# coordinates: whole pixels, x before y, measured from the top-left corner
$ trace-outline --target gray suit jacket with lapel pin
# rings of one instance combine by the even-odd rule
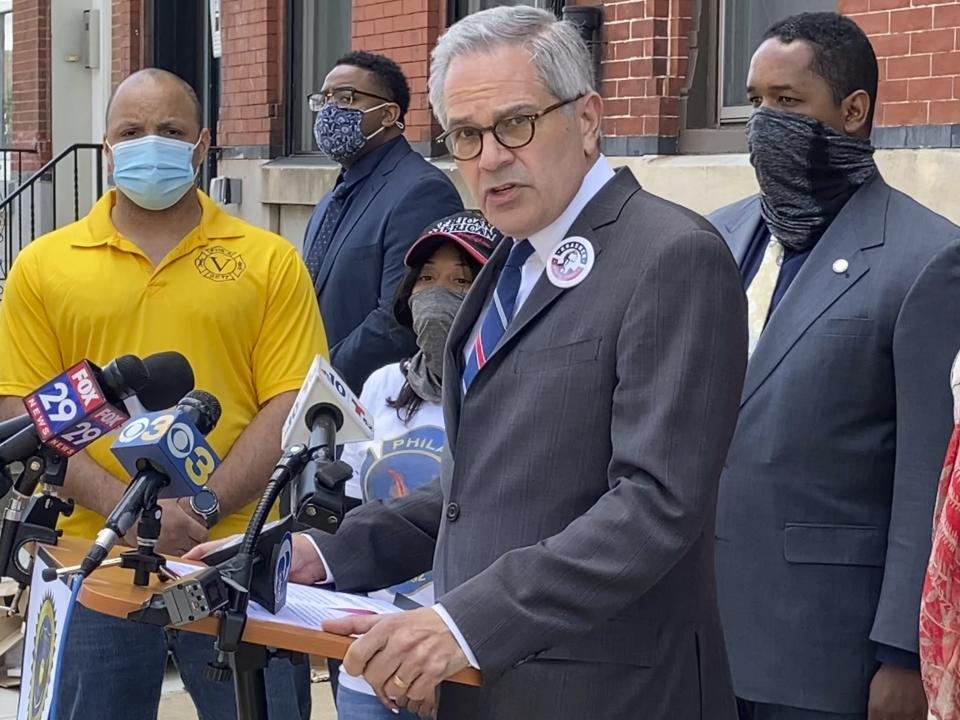
[[[444,367],[444,408],[448,445],[440,482],[403,498],[365,505],[350,514],[335,537],[315,536],[342,590],[367,590],[402,581],[433,566],[437,595],[478,658],[484,684],[480,689],[446,683],[440,694],[440,720],[581,720],[589,716],[613,720],[733,720],[736,716],[715,594],[713,525],[718,478],[735,423],[746,360],[745,303],[735,264],[718,233],[700,217],[642,191],[630,171],[621,169],[586,207],[567,235],[587,238],[596,250],[596,264],[580,285],[561,291],[542,276],[464,399],[460,391],[464,344],[491,294],[511,247],[503,243],[478,277],[451,329]]]
[[[720,484],[717,526],[717,559],[720,604],[737,696],[754,701],[840,713],[866,713],[869,684],[877,669],[877,645],[917,653],[920,596],[930,545],[934,499],[952,421],[949,369],[960,345],[960,229],[885,183],[879,174],[853,196],[814,248],[771,317],[748,365],[738,425]],[[762,222],[757,196],[722,209],[711,217],[740,263]]]

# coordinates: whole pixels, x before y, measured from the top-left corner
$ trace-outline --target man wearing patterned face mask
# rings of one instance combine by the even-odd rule
[[[710,219],[725,238],[739,264],[747,299],[750,354],[737,427],[720,481],[716,529],[718,596],[741,720],[927,720],[918,659],[918,618],[923,577],[930,548],[932,514],[944,447],[953,424],[948,369],[960,343],[960,259],[960,229],[885,183],[874,163],[870,134],[878,86],[878,66],[868,39],[853,21],[832,12],[790,17],[771,28],[751,61],[746,93],[756,109],[747,126],[747,140],[761,193],[719,211]]]
[[[409,86],[399,66],[387,57],[356,51],[341,58],[326,77],[321,91],[310,96],[310,106],[316,113],[314,132],[318,149],[342,167],[334,188],[318,202],[304,237],[304,257],[312,277],[329,338],[333,365],[357,393],[373,370],[410,356],[416,349],[414,334],[396,322],[389,303],[404,273],[403,258],[420,229],[463,208],[459,195],[445,175],[413,150],[402,135],[410,98]]]

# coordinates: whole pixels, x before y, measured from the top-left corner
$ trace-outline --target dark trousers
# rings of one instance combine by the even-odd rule
[[[866,720],[867,714],[839,714],[807,709],[753,702],[737,698],[739,720]]]

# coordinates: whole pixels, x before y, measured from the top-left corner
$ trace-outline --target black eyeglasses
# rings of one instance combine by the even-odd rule
[[[504,118],[493,125],[481,128],[466,126],[452,129],[438,136],[436,140],[445,144],[448,150],[455,159],[462,161],[472,160],[482,154],[483,140],[486,133],[491,132],[498,143],[509,149],[519,149],[531,143],[535,135],[536,121],[550,113],[582,98],[582,94],[576,97],[556,103],[536,113],[528,114],[519,114]]]
[[[349,86],[342,86],[323,92],[311,93],[307,98],[310,110],[314,112],[319,112],[324,105],[332,101],[339,107],[344,108],[353,108],[358,96],[365,96],[381,100],[388,103],[394,103],[395,101],[385,97],[371,93],[361,91]]]

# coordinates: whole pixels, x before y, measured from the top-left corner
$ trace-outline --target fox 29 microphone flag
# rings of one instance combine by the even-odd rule
[[[123,424],[128,418],[122,403],[112,404],[96,380],[97,370],[85,359],[24,398],[23,402],[32,420],[41,441],[66,457],[75,454],[100,437]]]

